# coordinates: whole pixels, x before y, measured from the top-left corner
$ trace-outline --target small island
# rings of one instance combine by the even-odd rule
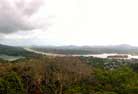
[[[121,55],[112,55],[107,57],[107,58],[112,59],[128,59],[128,55],[123,55],[119,54]]]

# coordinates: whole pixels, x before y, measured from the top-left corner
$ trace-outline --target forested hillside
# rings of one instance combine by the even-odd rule
[[[23,59],[19,60],[10,62],[8,61],[0,61],[0,94],[138,94],[138,72],[137,74],[138,65],[137,60],[130,61],[101,59],[90,57],[89,58],[83,57],[56,57],[38,56],[40,57]],[[113,68],[112,67],[107,68],[104,66],[106,62],[107,63],[112,65],[114,62],[119,63],[117,67]],[[128,63],[123,63],[126,62]]]
[[[0,55],[4,55],[15,56],[24,56],[22,57],[32,56],[34,53],[29,52],[25,50],[23,49],[25,48],[19,47],[14,46],[16,47],[13,46],[9,46],[0,44]]]

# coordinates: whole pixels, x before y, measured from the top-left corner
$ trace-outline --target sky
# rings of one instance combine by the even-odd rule
[[[33,45],[59,45],[57,46],[64,45],[80,45],[78,46],[87,45],[109,45],[128,44],[138,46],[138,40],[137,42],[138,36],[138,0],[0,0],[0,43],[10,45],[26,46]]]

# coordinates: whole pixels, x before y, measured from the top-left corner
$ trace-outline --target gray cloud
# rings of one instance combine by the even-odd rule
[[[7,34],[22,30],[24,31],[28,30],[32,30],[35,29],[35,25],[32,23],[30,19],[33,14],[38,10],[42,3],[42,0],[0,0],[0,33],[3,34]]]

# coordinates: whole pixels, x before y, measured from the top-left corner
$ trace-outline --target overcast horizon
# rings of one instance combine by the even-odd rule
[[[0,44],[3,44],[19,46],[40,45],[54,45],[58,46],[65,45],[76,45],[80,46],[87,45],[93,46],[98,45],[113,45],[128,44],[134,46],[138,46],[137,36],[138,34],[138,0],[0,0]]]

